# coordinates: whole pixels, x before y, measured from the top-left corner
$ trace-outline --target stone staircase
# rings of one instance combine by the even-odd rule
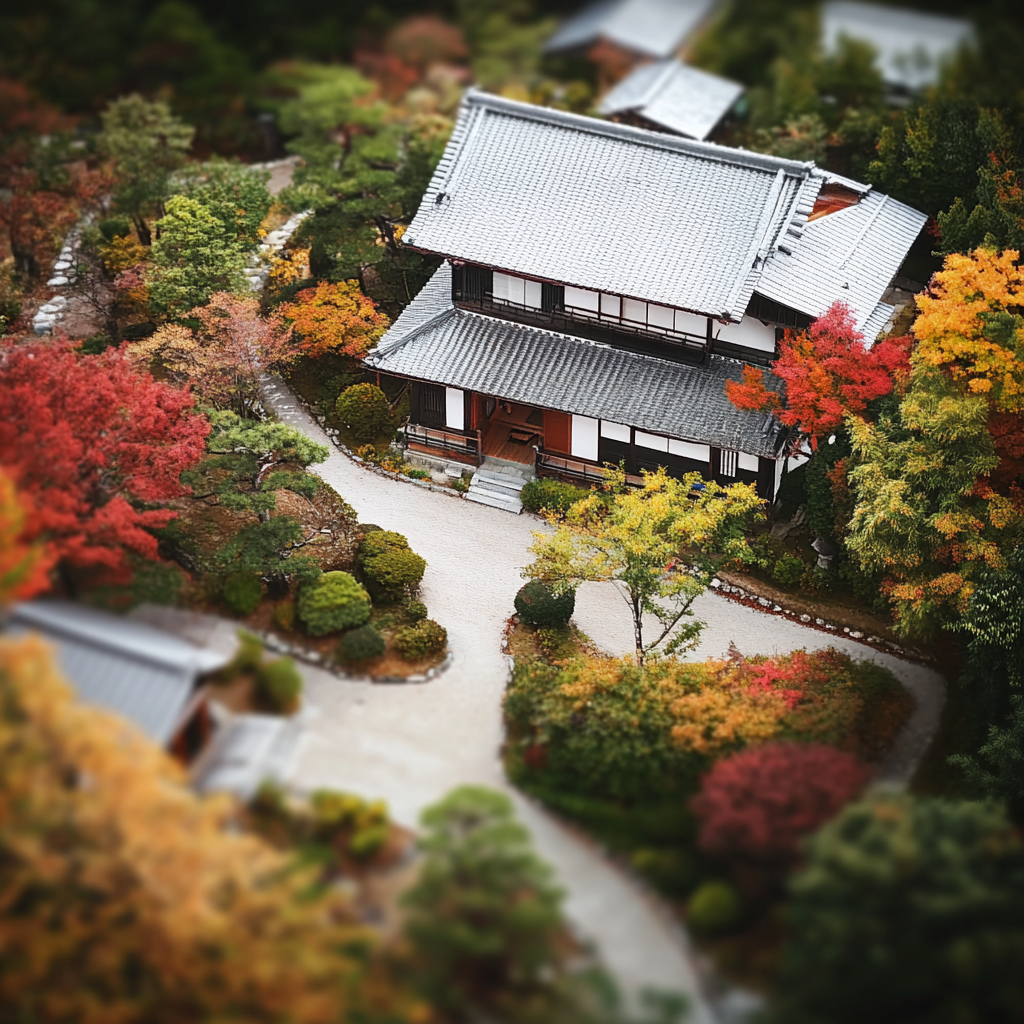
[[[508,461],[487,457],[472,478],[466,499],[516,514],[521,513],[522,505],[518,497],[526,482],[533,478],[532,467]]]

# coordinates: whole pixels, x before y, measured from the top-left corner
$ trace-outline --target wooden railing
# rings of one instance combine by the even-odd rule
[[[552,473],[566,476],[589,483],[603,483],[607,477],[607,470],[598,464],[537,449],[535,464],[535,470],[538,476]]]
[[[473,458],[479,466],[481,459],[481,440],[479,431],[469,434],[463,434],[411,423],[404,426],[405,444],[414,443]]]

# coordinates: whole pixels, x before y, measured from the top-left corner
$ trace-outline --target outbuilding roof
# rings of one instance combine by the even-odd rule
[[[627,424],[655,433],[772,458],[778,429],[772,416],[737,410],[725,396],[725,380],[741,380],[743,363],[712,355],[706,366],[691,366],[649,355],[627,351],[462,310],[451,302],[451,267],[445,263],[364,361],[373,369],[472,391],[512,401]]]
[[[566,20],[545,44],[545,52],[554,53],[582,49],[602,40],[639,54],[656,57],[665,57],[676,51],[701,25],[717,4],[717,0],[597,0]]]
[[[854,2],[850,0],[832,0],[823,4],[821,14],[821,39],[825,52],[834,52],[843,36],[869,43],[876,50],[878,67],[887,85],[910,91],[915,91],[937,83],[943,62],[952,59],[961,47],[970,45],[975,37],[971,23],[963,19],[872,3]]]
[[[163,746],[173,737],[192,694],[198,676],[221,667],[228,660],[223,655],[199,649],[171,635],[132,620],[68,602],[37,601],[15,605],[7,625],[13,633],[39,632],[54,644],[60,668],[82,702],[114,712],[137,724],[151,739]]]
[[[808,255],[806,263],[792,260],[806,239],[831,239],[830,229],[808,233],[808,220],[822,186],[838,180],[815,165],[711,144],[523,103],[471,90],[464,100],[453,135],[403,242],[417,248],[547,281],[659,303],[734,322],[741,320],[753,293],[767,277],[775,294],[790,293],[797,310],[815,316],[836,300],[851,300],[838,277],[847,267],[876,265],[851,303],[863,327],[914,239],[906,236],[915,221],[923,226],[925,216],[889,199],[883,217],[871,217],[871,203],[854,218],[859,228],[849,240],[851,252],[832,276],[815,284],[816,262],[832,256]],[[884,199],[867,186],[840,181],[861,195]],[[882,239],[893,217],[908,230]],[[904,245],[903,252],[890,258],[889,247]]]
[[[645,65],[636,69],[611,90],[602,100],[598,108],[600,113],[607,116],[631,113],[639,115],[647,121],[676,133],[699,140],[706,138],[743,92],[743,86],[724,78],[689,66],[676,58]]]

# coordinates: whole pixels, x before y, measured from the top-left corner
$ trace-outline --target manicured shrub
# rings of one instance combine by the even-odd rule
[[[405,607],[405,614],[409,621],[414,622],[419,622],[427,617],[428,610],[425,604],[416,600],[410,600]]]
[[[407,548],[387,551],[374,557],[365,559],[362,566],[367,588],[375,600],[385,603],[397,601],[421,581],[427,564],[424,559]]]
[[[524,623],[540,627],[557,627],[566,625],[573,614],[575,603],[575,591],[570,590],[558,596],[545,584],[536,580],[531,580],[518,591],[514,602],[517,614]]]
[[[897,1024],[908,1022],[1006,1022],[1020,1020],[1024,997],[1024,845],[1020,833],[999,805],[914,796],[908,793],[876,792],[850,805],[807,842],[807,866],[791,879],[787,920],[789,941],[782,955],[774,1021]]]
[[[355,663],[369,660],[381,656],[384,652],[386,644],[383,637],[372,625],[367,624],[345,634],[338,643],[338,654],[341,660],[346,663]]]
[[[728,931],[738,923],[742,915],[742,902],[738,892],[732,885],[723,881],[710,881],[702,884],[696,889],[687,904],[687,922],[695,931],[707,934],[714,934]]]
[[[447,630],[431,619],[424,619],[398,631],[394,638],[394,645],[404,659],[410,661],[417,661],[443,652],[447,645]]]
[[[323,574],[315,580],[305,584],[299,590],[297,600],[297,614],[312,636],[321,636],[344,629],[360,626],[369,620],[371,613],[371,602],[366,590],[348,573],[341,571],[331,571]]]
[[[239,630],[237,634],[238,640],[238,647],[230,662],[218,673],[218,677],[226,681],[232,681],[241,673],[255,671],[262,662],[264,653],[264,646],[262,641],[259,637],[244,630]]]
[[[800,581],[806,567],[802,559],[794,555],[784,555],[775,562],[771,570],[772,578],[783,587],[795,587]]]
[[[701,791],[691,804],[701,823],[698,841],[704,853],[721,858],[785,864],[796,858],[801,840],[815,831],[865,788],[871,773],[857,757],[825,745],[781,742],[753,747],[720,760],[703,779]]]
[[[379,527],[370,525],[359,527],[365,535],[359,546],[357,554],[357,561],[361,566],[368,560],[390,551],[399,550],[409,550],[409,545],[405,536],[394,531],[383,530]]]
[[[589,495],[590,491],[550,478],[529,481],[521,491],[520,500],[527,511],[537,513],[545,510],[564,515],[573,504]]]
[[[231,573],[226,579],[223,588],[223,597],[227,607],[237,614],[248,615],[255,611],[262,597],[263,589],[260,579],[256,574],[244,572]]]
[[[273,616],[273,620],[276,625],[283,630],[288,631],[292,630],[294,626],[296,614],[295,606],[293,601],[289,600],[277,605],[274,609]]]
[[[383,391],[374,384],[364,383],[347,387],[338,398],[335,408],[336,414],[357,439],[367,441],[391,430],[392,424],[388,400]]]
[[[293,660],[288,657],[283,657],[272,662],[258,666],[256,673],[259,696],[276,711],[283,712],[290,712],[296,707],[302,688],[302,680]]]

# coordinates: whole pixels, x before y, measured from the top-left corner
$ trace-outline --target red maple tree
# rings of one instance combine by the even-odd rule
[[[183,494],[180,474],[201,460],[209,425],[205,418],[192,412],[193,400],[187,390],[176,389],[136,370],[123,354],[113,349],[99,355],[80,356],[66,339],[51,341],[6,342],[0,350],[0,463],[15,481],[26,510],[23,542],[44,542],[48,557],[65,569],[87,569],[115,580],[127,577],[126,549],[155,559],[158,544],[150,530],[167,524],[175,516],[170,510],[141,507]]]
[[[729,860],[766,863],[787,863],[797,856],[800,840],[818,829],[864,788],[871,772],[855,756],[824,745],[777,742],[746,749],[717,762],[703,780],[701,791],[691,805],[701,822],[698,843],[707,854]]]
[[[785,397],[767,387],[762,370],[748,366],[743,368],[743,382],[726,381],[726,395],[737,408],[752,410],[774,410],[782,423],[795,427],[810,437],[815,448],[819,438],[841,426],[846,414],[863,412],[869,402],[892,392],[899,375],[909,373],[910,338],[893,338],[882,340],[869,349],[857,329],[850,309],[844,303],[835,303],[824,315],[813,322],[807,331],[795,332],[787,330],[772,370],[785,384]]]

